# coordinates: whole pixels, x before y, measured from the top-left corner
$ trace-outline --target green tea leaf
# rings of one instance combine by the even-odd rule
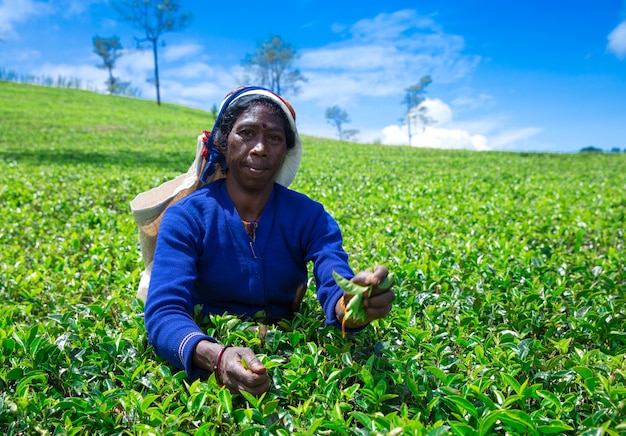
[[[379,289],[383,290],[387,290],[391,288],[395,283],[395,278],[393,273],[388,273],[388,274],[381,282],[378,286]]]
[[[336,282],[344,292],[352,296],[345,307],[344,320],[350,319],[356,322],[361,322],[366,321],[367,317],[363,303],[363,296],[370,293],[372,288],[371,286],[360,286],[344,278],[334,271],[332,272]]]
[[[332,273],[335,280],[338,286],[345,292],[351,295],[360,295],[371,290],[371,287],[367,286],[361,286],[352,282],[333,271]]]
[[[444,401],[452,403],[462,411],[466,411],[468,413],[474,418],[478,419],[478,413],[476,409],[473,404],[461,396],[451,395],[447,395],[449,396],[443,397]]]
[[[540,434],[562,434],[569,431],[573,431],[574,428],[561,421],[557,420],[552,420],[549,424],[543,425],[538,425],[537,428]]]

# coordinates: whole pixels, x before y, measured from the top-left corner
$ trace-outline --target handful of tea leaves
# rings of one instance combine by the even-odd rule
[[[344,307],[344,315],[342,321],[342,333],[345,337],[345,325],[347,319],[351,319],[357,323],[366,321],[367,317],[363,303],[364,296],[369,297],[373,288],[373,285],[365,286],[358,285],[350,281],[333,271],[333,276],[338,286],[346,293],[352,296],[349,302]],[[378,288],[385,290],[389,289],[394,284],[394,278],[392,273],[389,273],[387,277],[378,285]]]

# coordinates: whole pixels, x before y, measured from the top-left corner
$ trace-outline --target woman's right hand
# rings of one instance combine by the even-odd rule
[[[258,397],[269,390],[270,384],[270,379],[266,368],[250,348],[244,347],[229,347],[223,350],[216,376],[231,392],[246,391]],[[206,340],[200,341],[196,347],[193,358],[196,365],[209,370],[213,370],[218,355],[224,346]]]
[[[270,386],[270,379],[266,368],[256,356],[250,348],[238,347],[230,347],[225,349],[218,369],[219,373],[217,375],[224,385],[228,387],[231,392],[237,392],[243,390],[252,394],[258,396],[268,391]]]

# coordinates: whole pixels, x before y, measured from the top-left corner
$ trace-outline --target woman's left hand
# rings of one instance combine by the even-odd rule
[[[389,275],[387,267],[378,264],[373,271],[363,271],[358,273],[352,278],[351,282],[361,286],[372,286],[372,290],[369,296],[363,296],[363,304],[364,310],[367,316],[366,320],[358,324],[354,323],[351,319],[346,320],[346,327],[353,328],[368,323],[374,320],[383,318],[392,310],[392,303],[395,298],[395,294],[393,290],[393,286],[384,289],[377,286]],[[348,294],[344,293],[344,304],[347,304],[352,296]],[[339,311],[341,316],[337,319],[344,319],[343,307]]]

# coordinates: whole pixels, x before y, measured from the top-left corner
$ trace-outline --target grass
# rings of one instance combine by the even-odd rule
[[[230,344],[246,343],[260,355],[272,373],[272,389],[262,399],[230,394],[212,378],[193,381],[157,357],[146,340],[141,305],[134,297],[142,267],[129,202],[137,194],[187,170],[194,156],[196,136],[214,122],[208,113],[177,106],[74,90],[0,82],[0,248],[0,432],[7,434],[392,434],[423,435],[548,434],[617,435],[626,432],[626,353],[624,220],[626,179],[626,154],[540,154],[452,151],[352,144],[304,136],[304,161],[293,187],[320,201],[339,220],[354,269],[385,263],[397,275],[397,301],[392,314],[354,337],[325,327],[312,291],[297,318],[271,327],[264,342],[247,329],[251,323],[227,315],[198,320],[206,330]]]

